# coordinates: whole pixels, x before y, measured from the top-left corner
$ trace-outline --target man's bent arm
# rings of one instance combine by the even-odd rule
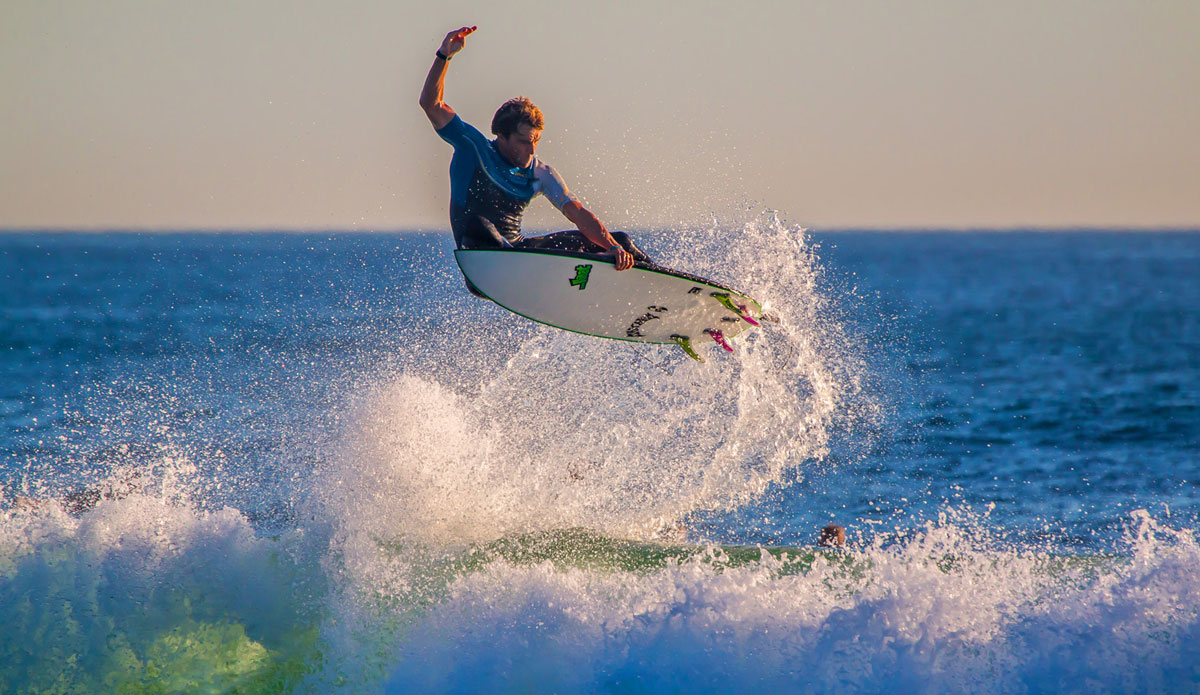
[[[633,266],[634,257],[619,245],[596,216],[576,201],[569,201],[563,206],[562,211],[565,217],[574,224],[588,240],[603,248],[614,257],[614,262],[617,270],[624,270]]]
[[[447,34],[440,47],[424,83],[419,102],[434,128],[439,130],[449,124],[455,115],[454,110],[444,102],[444,85],[449,59],[464,47],[466,36],[475,31],[477,27],[463,27]]]

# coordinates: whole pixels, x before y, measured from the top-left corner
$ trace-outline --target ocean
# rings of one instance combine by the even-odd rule
[[[446,233],[248,233],[5,232],[0,239],[0,693],[1200,693],[1200,231],[810,232],[766,212],[738,220],[634,235],[656,261],[747,291],[778,318],[693,362],[679,348],[600,340],[543,327],[466,293]],[[844,526],[843,547],[816,547],[822,526]]]

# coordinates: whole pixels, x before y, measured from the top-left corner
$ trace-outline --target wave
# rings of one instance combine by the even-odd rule
[[[485,684],[493,692],[555,691],[560,692],[742,692],[752,689],[863,693],[906,692],[1180,692],[1194,686],[1200,664],[1200,551],[1190,533],[1168,530],[1143,515],[1127,552],[1117,556],[1060,557],[1042,553],[977,551],[966,544],[966,533],[955,527],[933,527],[906,545],[844,553],[766,551],[753,561],[714,547],[667,556],[661,567],[647,556],[624,568],[620,551],[605,557],[616,565],[598,571],[590,559],[577,566],[561,566],[561,555],[526,564],[521,553],[496,560],[448,585],[445,598],[401,640],[387,692],[462,692]]]
[[[528,531],[451,545],[404,537],[375,538],[369,550],[301,527],[271,536],[233,508],[204,512],[176,496],[135,492],[103,499],[78,515],[53,500],[0,513],[0,683],[6,693],[93,692],[146,688],[159,692],[372,692],[462,692],[485,688],[493,692],[730,692],[753,687],[850,692],[1177,692],[1194,686],[1200,660],[1200,546],[1191,532],[1137,511],[1116,553],[1076,555],[1010,547],[976,519],[952,513],[901,539],[881,535],[846,549],[748,546],[629,538],[583,527]]]
[[[698,513],[752,510],[764,494],[832,464],[832,445],[880,414],[866,363],[819,290],[821,271],[803,231],[766,215],[734,228],[687,230],[655,249],[659,261],[686,269],[713,268],[714,279],[750,292],[781,318],[700,366],[675,350],[609,343],[533,326],[475,299],[448,300],[445,314],[413,321],[380,368],[317,391],[327,400],[258,413],[238,435],[263,443],[254,456],[279,456],[268,471],[241,464],[250,459],[210,417],[130,419],[151,441],[77,462],[92,486],[64,495],[51,477],[0,499],[0,692],[580,692],[737,692],[754,688],[824,692],[1174,692],[1194,690],[1200,669],[1200,549],[1191,531],[1140,511],[1112,553],[1068,554],[1053,546],[1019,547],[989,524],[953,509],[923,528],[860,533],[851,546],[839,550],[712,543],[690,523]],[[192,413],[170,399],[150,397],[138,409]],[[444,290],[462,298],[457,278],[439,276]],[[743,543],[754,538],[753,521],[735,528]]]
[[[853,692],[1180,692],[1194,686],[1200,654],[1200,550],[1192,531],[1175,529],[1144,512],[1134,514],[1124,545],[1115,554],[1063,555],[1042,551],[991,548],[987,530],[935,523],[902,542],[875,541],[848,549],[777,548],[641,541],[578,528],[524,533],[455,548],[378,543],[389,570],[369,585],[361,572],[339,582],[328,554],[299,531],[279,536],[261,536],[237,510],[205,512],[138,493],[120,500],[105,500],[77,518],[52,505],[8,511],[0,519],[0,617],[7,628],[0,640],[0,681],[6,692],[103,692],[138,687],[163,692],[372,692],[462,692],[485,688],[492,692],[725,692],[759,688]]]

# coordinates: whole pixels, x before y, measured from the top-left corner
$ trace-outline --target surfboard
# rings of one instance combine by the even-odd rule
[[[742,292],[694,275],[651,264],[639,263],[629,270],[617,271],[609,257],[576,252],[545,249],[503,249],[455,250],[455,258],[464,276],[486,297],[507,310],[546,325],[578,333],[611,339],[656,344],[677,344],[693,359],[704,361],[694,348],[703,341],[714,342],[730,352],[729,340],[758,324],[762,317],[761,304]]]

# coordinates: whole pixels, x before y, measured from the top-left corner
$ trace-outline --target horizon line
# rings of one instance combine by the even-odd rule
[[[450,234],[449,228],[403,227],[374,228],[330,227],[294,227],[276,226],[240,227],[217,226],[211,227],[183,226],[105,226],[83,227],[55,226],[15,226],[0,228],[0,235],[29,234],[226,234],[327,234],[340,235],[363,234]],[[799,225],[804,232],[827,233],[958,233],[962,234],[981,233],[1181,233],[1200,233],[1200,226],[1162,225],[1033,225],[928,226],[914,225],[880,226],[863,225],[809,226]],[[624,228],[627,232],[649,235],[667,233],[670,229],[648,228]],[[560,231],[556,228],[522,230],[531,235]]]

